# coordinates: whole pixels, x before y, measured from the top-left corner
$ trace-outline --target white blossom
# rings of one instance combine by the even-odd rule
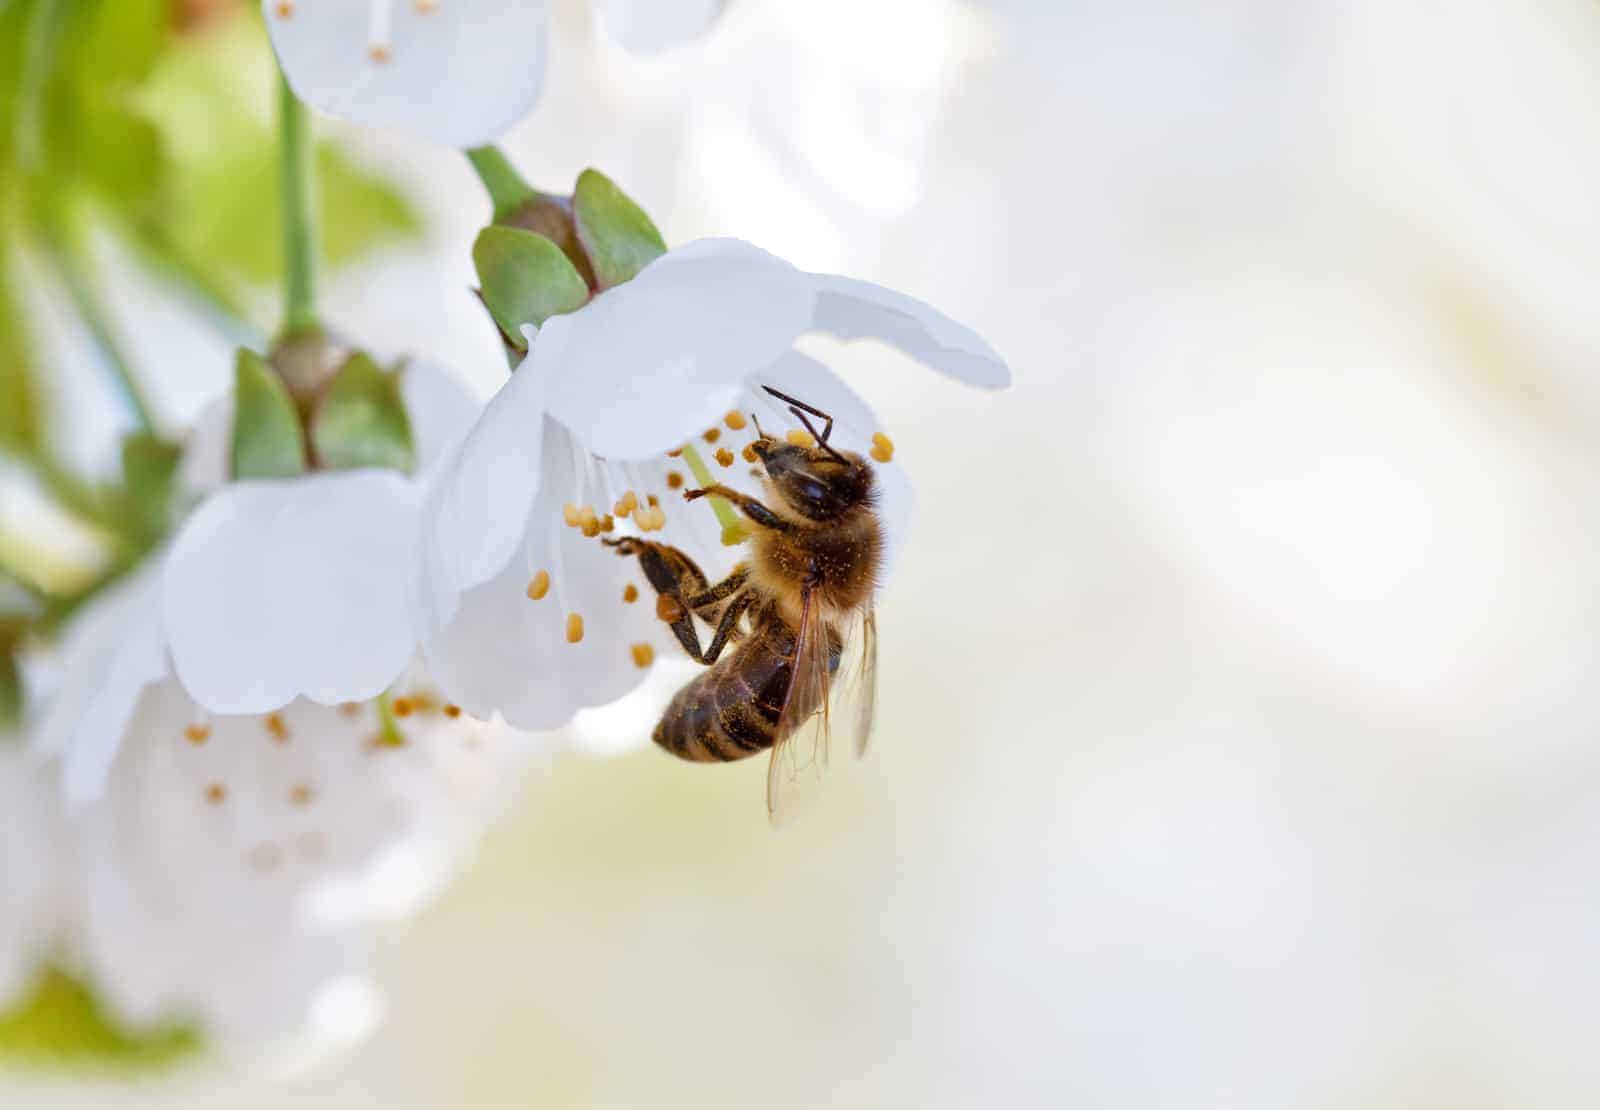
[[[298,96],[323,111],[364,125],[394,128],[445,146],[470,147],[493,141],[530,111],[542,91],[548,36],[548,0],[262,0],[268,28],[283,71]],[[613,37],[633,52],[651,53],[684,43],[704,31],[719,13],[723,0],[596,0],[601,20]]]
[[[672,451],[690,439],[721,483],[755,489],[745,448],[758,420],[770,434],[798,429],[786,406],[762,389],[772,387],[834,416],[833,445],[878,459],[879,503],[892,560],[910,518],[912,491],[876,416],[860,397],[822,363],[793,349],[802,333],[883,340],[958,381],[991,390],[1010,383],[1005,363],[978,335],[909,297],[853,279],[806,273],[747,243],[723,239],[697,241],[657,259],[632,280],[602,292],[576,312],[549,318],[533,337],[530,353],[438,472],[424,511],[418,594],[426,656],[444,692],[475,714],[498,712],[520,728],[555,728],[583,708],[611,703],[638,684],[656,658],[681,658],[634,561],[602,547],[586,514],[608,522],[615,536],[643,531],[682,549],[712,575],[733,558],[709,507],[684,504],[681,491],[701,485]]]

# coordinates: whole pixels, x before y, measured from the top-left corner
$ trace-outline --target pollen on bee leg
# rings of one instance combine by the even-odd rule
[[[714,454],[716,461],[724,468],[731,466],[735,460],[735,456],[727,447],[719,447]]]
[[[881,432],[876,432],[872,437],[872,446],[869,452],[871,458],[880,463],[889,463],[893,457],[894,451],[894,443],[888,436]]]
[[[642,642],[631,645],[630,651],[632,659],[636,666],[643,668],[648,667],[653,660],[654,652],[651,644]]]
[[[668,623],[676,622],[685,616],[686,610],[680,601],[676,598],[666,594],[662,594],[657,597],[656,614],[659,619]]]
[[[724,422],[729,429],[737,431],[742,429],[746,426],[747,422],[746,418],[743,413],[736,410],[730,410],[724,417]]]
[[[634,603],[638,598],[639,592],[636,586],[629,582],[625,587],[622,595],[624,603]]]
[[[546,570],[539,570],[529,582],[526,591],[526,595],[529,600],[536,601],[541,600],[549,592],[551,578]]]
[[[810,433],[802,429],[790,429],[786,434],[786,441],[792,445],[807,448],[815,447],[815,439]]]
[[[584,628],[583,617],[577,613],[568,613],[565,631],[566,642],[575,644],[583,640]]]

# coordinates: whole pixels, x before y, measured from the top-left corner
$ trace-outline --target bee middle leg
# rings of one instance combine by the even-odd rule
[[[657,616],[668,623],[680,644],[692,659],[707,664],[714,661],[727,639],[737,635],[737,619],[750,602],[740,605],[737,595],[749,576],[741,567],[717,584],[710,585],[704,573],[690,557],[677,548],[633,537],[602,541],[623,557],[637,556],[647,581],[657,593]],[[712,648],[702,651],[693,619],[694,614],[717,627]],[[736,609],[734,620],[728,621],[728,612]]]

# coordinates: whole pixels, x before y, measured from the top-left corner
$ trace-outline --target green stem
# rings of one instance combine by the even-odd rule
[[[541,194],[526,181],[498,148],[490,145],[470,149],[464,152],[492,201],[494,221],[501,220],[529,201],[538,199]]]
[[[375,699],[380,721],[380,733],[377,741],[384,747],[402,747],[405,743],[405,738],[398,725],[392,706],[392,697],[386,690]]]
[[[317,327],[316,308],[317,221],[314,152],[306,109],[280,73],[280,181],[282,197],[285,259],[285,332],[294,333]]]
[[[69,234],[57,228],[52,235],[51,248],[56,266],[79,317],[88,330],[105,364],[142,430],[154,435],[157,431],[152,409],[115,334],[108,315],[101,304],[80,252],[69,239]]]
[[[713,496],[706,499],[712,507],[722,528],[724,542],[728,543],[731,537],[741,536],[744,530],[733,507],[724,498]],[[701,488],[716,484],[716,480],[692,444],[686,444],[682,447],[682,456]]]

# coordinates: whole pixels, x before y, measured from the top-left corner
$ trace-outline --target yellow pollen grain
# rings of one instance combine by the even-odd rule
[[[724,422],[729,429],[737,431],[743,429],[747,423],[746,417],[740,412],[736,410],[731,410],[724,417]]]
[[[647,497],[648,505],[652,508],[657,508],[660,504],[658,497],[654,494],[649,494]]]
[[[191,743],[197,745],[204,744],[211,734],[211,726],[200,724],[189,724],[184,731],[184,736]]]
[[[614,531],[615,527],[615,518],[609,513],[601,517],[599,524],[599,531],[603,533],[610,533]]]
[[[881,432],[876,432],[872,438],[872,446],[869,453],[874,460],[880,463],[889,463],[893,457],[894,451],[894,443],[888,436]]]
[[[443,712],[445,716],[451,719],[459,718],[462,714],[462,708],[450,702],[443,707]]]
[[[526,595],[530,601],[538,601],[545,597],[550,587],[550,577],[547,571],[539,570],[530,581],[526,590]]]
[[[703,434],[703,438],[707,444],[715,444],[721,436],[721,430],[715,426],[706,430]]]
[[[685,480],[682,474],[676,471],[670,471],[667,475],[666,481],[669,489],[675,490],[682,487]]]
[[[568,643],[575,644],[582,640],[584,631],[584,624],[582,616],[576,613],[571,613],[567,616],[565,635]]]
[[[391,706],[393,714],[397,717],[402,718],[410,716],[416,707],[410,699],[404,697],[394,698]]]
[[[792,445],[809,449],[815,445],[815,439],[810,433],[802,429],[790,429],[786,434],[786,441]]]
[[[204,794],[206,802],[212,805],[220,805],[226,799],[227,791],[225,785],[214,781],[206,787]]]
[[[565,503],[562,510],[564,522],[569,526],[576,527],[581,523],[580,511],[576,505],[571,503]]]
[[[297,806],[306,806],[311,802],[314,796],[314,789],[308,784],[302,783],[294,786],[291,790],[289,795],[291,803]]]
[[[721,447],[714,453],[714,457],[721,466],[726,468],[732,465],[736,456],[727,447]]]
[[[264,720],[264,726],[275,742],[284,743],[289,739],[289,731],[285,722],[279,713],[274,712],[267,715]]]
[[[759,457],[755,449],[754,443],[744,445],[741,454],[745,461],[753,464],[759,462]]]
[[[380,64],[387,64],[392,58],[392,49],[387,43],[372,43],[368,49],[368,56],[372,62]]]
[[[626,518],[638,507],[638,499],[634,491],[629,490],[616,503],[613,509],[614,515],[619,518]]]
[[[585,537],[592,537],[598,534],[600,527],[599,519],[592,506],[584,506],[579,512],[579,523],[582,533]]]
[[[648,643],[634,643],[630,649],[632,658],[635,665],[641,668],[647,667],[652,663],[654,655],[653,647]]]
[[[623,601],[630,604],[637,601],[639,594],[637,587],[634,584],[630,583],[625,586],[623,593]]]

